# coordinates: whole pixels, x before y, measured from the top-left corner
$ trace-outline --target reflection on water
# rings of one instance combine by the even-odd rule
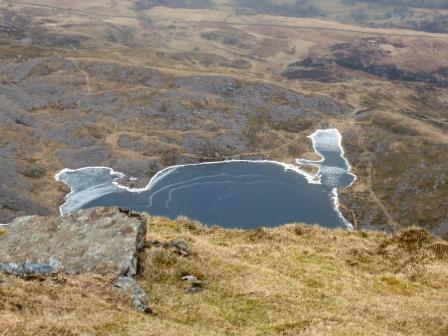
[[[317,131],[311,136],[315,150],[323,159],[317,162],[305,160],[296,160],[299,165],[303,164],[317,166],[321,183],[309,183],[311,179],[298,169],[273,161],[230,161],[170,167],[156,174],[147,187],[142,189],[131,189],[121,186],[117,181],[124,176],[108,167],[90,167],[74,170],[66,169],[57,174],[56,178],[70,186],[71,190],[66,202],[61,208],[61,213],[65,214],[79,209],[100,206],[118,206],[129,209],[172,218],[183,215],[210,225],[219,225],[225,227],[251,228],[265,226],[276,226],[291,222],[315,223],[328,227],[340,227],[348,224],[337,209],[337,192],[335,188],[350,186],[355,176],[349,173],[350,167],[343,154],[339,132],[334,129]]]

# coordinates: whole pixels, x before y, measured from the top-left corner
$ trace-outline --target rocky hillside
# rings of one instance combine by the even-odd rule
[[[61,169],[95,165],[108,166],[138,179],[143,186],[156,171],[173,164],[239,158],[265,158],[293,163],[295,158],[310,156],[313,151],[308,137],[316,128],[337,127],[342,133],[345,152],[358,179],[352,187],[340,192],[341,206],[345,216],[357,228],[374,228],[391,232],[413,225],[424,227],[443,237],[448,236],[448,214],[446,204],[448,193],[448,87],[448,35],[397,29],[383,29],[336,23],[333,13],[322,19],[283,17],[286,12],[247,11],[241,2],[237,9],[228,1],[193,1],[162,1],[169,7],[160,7],[161,1],[82,0],[71,3],[48,0],[35,3],[0,1],[0,218],[0,222],[9,221],[20,215],[55,215],[67,192],[66,187],[54,180],[54,174]],[[334,1],[334,13],[369,6],[363,1],[347,2]]]
[[[7,274],[0,274],[0,330],[8,335],[199,335],[346,335],[445,335],[448,331],[448,244],[419,228],[411,228],[393,235],[372,232],[335,230],[297,224],[290,224],[274,229],[262,229],[245,231],[210,228],[182,218],[175,221],[120,212],[113,209],[92,209],[64,217],[26,217],[18,219],[0,231],[0,269]],[[36,264],[47,265],[49,260],[58,267],[36,268]]]
[[[3,79],[0,107],[0,129],[4,136],[0,141],[0,175],[4,180],[0,188],[0,220],[9,220],[20,214],[49,214],[57,209],[55,198],[62,199],[66,190],[52,176],[63,167],[78,168],[86,166],[108,166],[140,179],[142,186],[159,170],[170,165],[233,158],[269,158],[274,148],[277,156],[289,157],[293,152],[306,151],[309,144],[303,132],[317,115],[324,117],[340,117],[349,111],[348,107],[338,103],[329,97],[320,95],[305,95],[273,85],[238,80],[224,76],[194,76],[174,77],[168,73],[153,69],[99,62],[80,62],[60,57],[43,57],[16,64],[0,65],[0,75]],[[291,132],[298,133],[291,138]]]

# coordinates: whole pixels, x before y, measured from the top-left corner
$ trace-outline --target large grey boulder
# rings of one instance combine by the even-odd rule
[[[138,252],[145,246],[146,228],[146,220],[143,215],[113,208],[96,208],[85,210],[81,210],[69,215],[58,217],[50,217],[30,216],[17,218],[10,224],[2,227],[0,238],[0,272],[27,277],[51,275],[62,272],[69,273],[96,273],[116,276],[111,286],[130,296],[135,309],[147,313],[153,312],[148,305],[149,297],[134,278],[137,273],[138,263]]]
[[[19,217],[5,227],[7,233],[0,236],[0,271],[20,275],[27,275],[63,272],[68,273],[82,273],[89,272],[103,274],[134,276],[137,272],[137,265],[138,251],[143,247],[146,234],[146,225],[144,217],[122,212],[113,208],[93,208],[95,209],[82,210],[63,217],[43,217],[35,216]]]

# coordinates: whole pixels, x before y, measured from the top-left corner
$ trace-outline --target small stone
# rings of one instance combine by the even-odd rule
[[[145,241],[143,248],[159,247],[163,246],[162,242],[161,242],[158,240],[147,240],[149,241]]]
[[[187,243],[183,241],[175,240],[174,240],[169,243],[170,248],[171,247],[177,249],[181,251],[187,252],[189,251],[189,247]]]
[[[172,248],[176,250],[174,252],[182,256],[188,256],[189,254],[189,247],[187,243],[183,241],[175,240],[174,240],[170,242],[166,244],[165,243],[165,247]]]
[[[149,298],[147,294],[144,290],[134,278],[125,276],[119,276],[115,281],[112,286],[125,294],[131,298],[134,308],[138,311],[143,312],[147,314],[152,314],[152,309],[148,306]]]
[[[188,275],[183,277],[182,276],[182,280],[187,281],[193,283],[199,282],[199,280],[196,276],[192,275]]]
[[[180,255],[186,257],[190,255],[186,252],[181,250],[176,250],[175,252]]]
[[[189,275],[182,277],[182,280],[189,282],[191,285],[190,287],[185,290],[189,293],[195,294],[193,293],[198,293],[204,290],[203,283],[203,282],[193,275]]]
[[[187,289],[187,292],[191,294],[194,294],[202,292],[205,289],[201,286],[197,285],[193,285],[193,286]]]

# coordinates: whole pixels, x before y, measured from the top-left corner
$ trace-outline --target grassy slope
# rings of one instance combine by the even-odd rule
[[[448,333],[448,318],[445,313],[448,307],[448,245],[428,235],[422,229],[411,229],[392,236],[377,233],[351,232],[300,225],[287,225],[279,228],[244,231],[215,228],[207,229],[198,224],[184,220],[172,221],[160,218],[149,218],[149,238],[164,241],[181,238],[189,243],[192,253],[187,257],[178,256],[168,249],[151,247],[142,254],[143,269],[139,280],[150,294],[155,316],[146,316],[132,311],[126,301],[108,288],[109,278],[89,275],[29,281],[3,276],[0,280],[0,334],[68,335],[89,334],[106,335],[121,334],[144,335],[308,335],[440,335]],[[206,282],[206,290],[198,294],[189,294],[185,292],[186,285],[180,278],[187,274],[194,274]]]

